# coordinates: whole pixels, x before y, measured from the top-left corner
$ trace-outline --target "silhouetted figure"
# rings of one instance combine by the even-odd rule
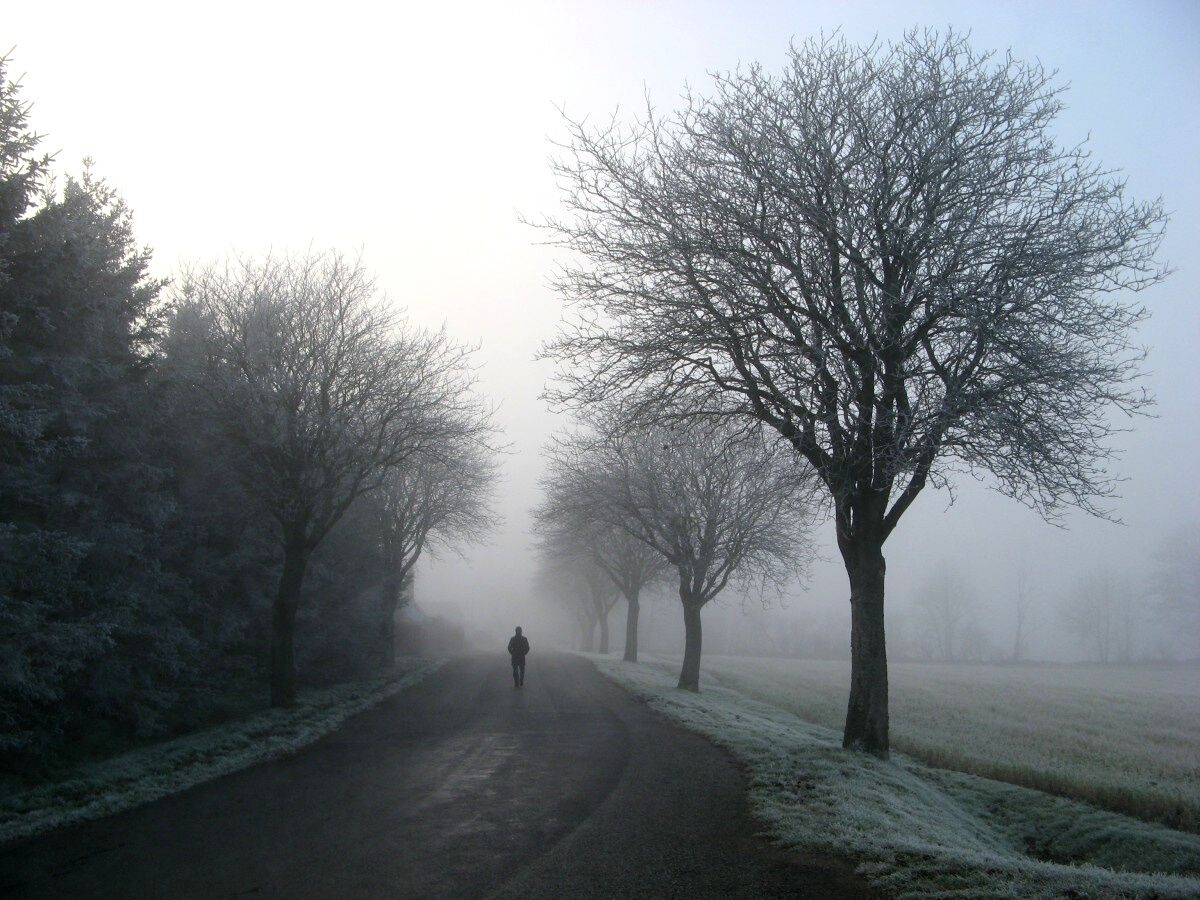
[[[513,637],[509,640],[507,648],[511,656],[514,682],[514,686],[519,688],[523,685],[525,670],[525,658],[530,650],[529,642],[522,634],[522,628],[517,626]]]

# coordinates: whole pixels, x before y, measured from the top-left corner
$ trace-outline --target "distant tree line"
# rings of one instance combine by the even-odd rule
[[[953,662],[1020,662],[1028,659],[1029,636],[1044,629],[1049,620],[1057,620],[1085,660],[1102,664],[1173,660],[1181,648],[1186,655],[1188,640],[1194,645],[1194,629],[1189,635],[1183,600],[1187,586],[1184,531],[1169,539],[1139,576],[1102,566],[1086,569],[1068,589],[1052,593],[1043,585],[1034,585],[1023,560],[1016,564],[1011,587],[985,599],[959,570],[945,560],[931,567],[913,597],[912,615],[903,621],[897,640],[900,658]],[[1009,614],[1013,641],[1005,647],[993,643],[983,625],[985,604]],[[1183,642],[1167,638],[1170,631],[1177,631]],[[1193,586],[1192,607],[1196,606]]]
[[[135,240],[131,211],[93,170],[58,181],[29,121],[29,105],[0,60],[0,767],[19,772],[63,755],[188,728],[225,712],[269,684],[272,703],[287,704],[295,694],[297,672],[310,681],[355,677],[385,669],[394,659],[393,617],[410,592],[414,562],[424,552],[481,535],[492,523],[495,431],[489,409],[475,392],[471,350],[443,333],[416,330],[390,309],[361,263],[327,252],[193,268],[168,282],[150,275],[151,254]]]

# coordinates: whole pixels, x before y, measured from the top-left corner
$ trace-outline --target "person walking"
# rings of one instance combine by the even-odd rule
[[[510,638],[507,648],[511,656],[514,684],[517,689],[523,686],[526,664],[525,659],[530,650],[529,641],[522,635],[522,629],[519,625],[515,630],[514,636]]]

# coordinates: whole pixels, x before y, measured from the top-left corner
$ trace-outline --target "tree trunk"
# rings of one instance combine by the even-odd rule
[[[685,652],[678,687],[695,692],[699,692],[699,682],[702,635],[700,605],[685,599],[683,605],[685,632]]]
[[[394,670],[396,659],[395,632],[395,615],[398,608],[401,591],[401,579],[392,573],[384,577],[380,592],[379,651],[382,668],[387,671]]]
[[[288,540],[284,548],[284,563],[272,614],[270,670],[271,705],[275,707],[292,705],[295,698],[294,635],[296,614],[299,604],[302,585],[308,558],[308,551],[302,540]]]
[[[609,640],[610,634],[608,616],[608,610],[601,608],[598,611],[598,619],[600,630],[600,636],[599,653],[604,654],[609,654]]]
[[[640,606],[638,594],[636,592],[631,596],[627,598],[627,615],[624,654],[623,661],[632,662],[637,662],[638,648],[638,623]]]
[[[868,752],[885,759],[888,755],[888,685],[884,617],[885,562],[881,544],[860,539],[842,550],[850,582],[852,615],[851,630],[851,684],[843,742],[843,748]]]

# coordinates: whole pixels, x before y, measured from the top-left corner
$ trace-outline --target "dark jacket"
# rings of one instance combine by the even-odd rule
[[[530,646],[528,640],[522,635],[519,636],[515,635],[509,640],[507,648],[509,653],[516,659],[523,659],[530,650]]]

